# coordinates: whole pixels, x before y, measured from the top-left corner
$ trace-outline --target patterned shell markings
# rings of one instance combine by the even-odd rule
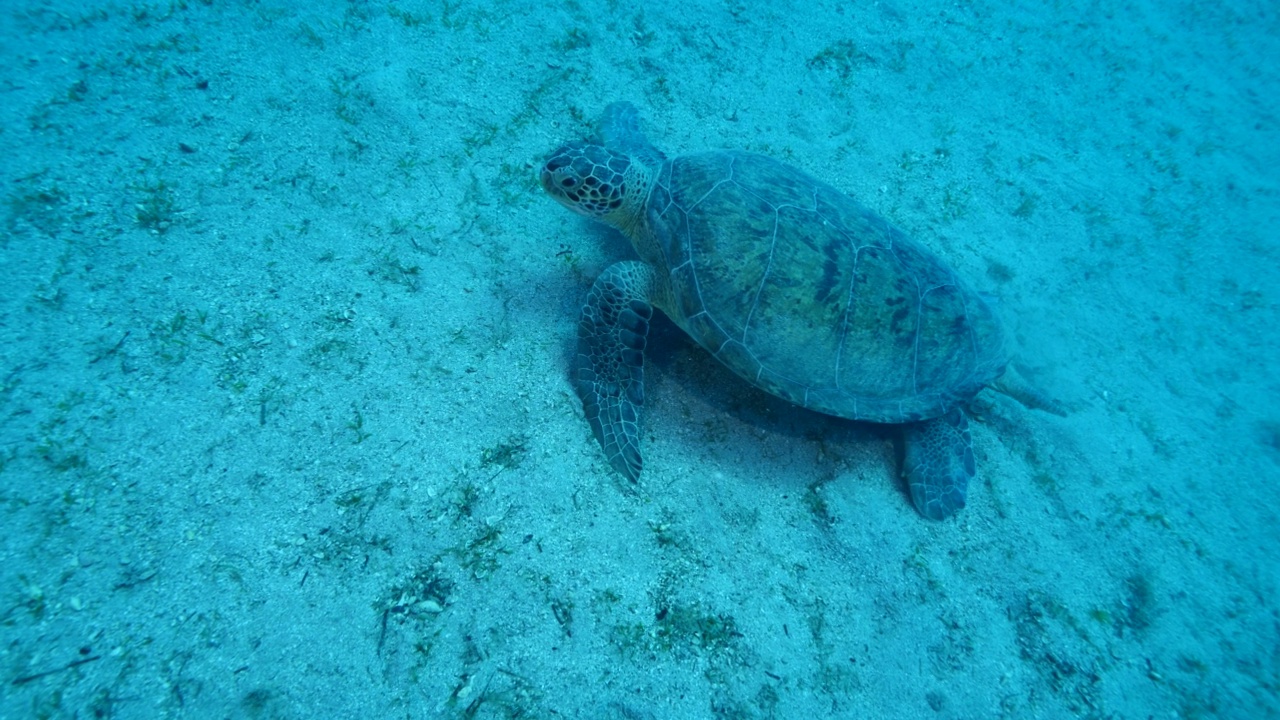
[[[665,258],[675,296],[674,320],[715,356],[748,381],[808,408],[855,419],[892,423],[937,416],[959,400],[968,399],[1003,370],[1003,343],[998,322],[984,302],[964,287],[938,258],[851,198],[793,168],[761,156],[725,151],[679,157],[664,168],[649,204],[649,220]]]

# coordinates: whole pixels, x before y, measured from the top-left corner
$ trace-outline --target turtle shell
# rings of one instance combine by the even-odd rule
[[[855,200],[799,170],[766,157],[742,152],[721,151],[679,157],[663,165],[647,203],[646,223],[669,280],[671,296],[663,310],[713,356],[752,384],[801,406],[837,416],[880,423],[901,423],[940,416],[1000,375],[1007,361],[1001,326],[991,307],[934,254]]]

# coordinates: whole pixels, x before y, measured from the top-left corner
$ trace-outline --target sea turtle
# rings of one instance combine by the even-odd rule
[[[964,404],[984,387],[995,386],[1030,406],[1060,412],[1060,406],[1008,379],[998,386],[1008,362],[1004,332],[993,308],[929,250],[855,200],[798,169],[761,155],[732,151],[714,151],[668,159],[641,135],[638,111],[629,103],[614,103],[605,110],[595,138],[556,149],[540,171],[543,189],[569,209],[617,228],[629,237],[641,260],[619,262],[607,268],[592,286],[581,314],[574,381],[587,418],[613,469],[635,482],[641,473],[640,426],[643,401],[643,356],[653,307],[661,310],[710,354],[749,383],[802,407],[853,420],[902,426],[904,474],[914,506],[927,518],[944,519],[962,508],[975,467]]]

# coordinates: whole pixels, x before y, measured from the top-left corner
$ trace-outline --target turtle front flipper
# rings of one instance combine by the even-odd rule
[[[633,482],[638,480],[642,467],[640,448],[640,422],[643,405],[643,358],[652,310],[651,298],[654,286],[654,272],[646,263],[632,261],[613,264],[594,283],[582,311],[578,332],[579,344],[573,379],[587,419],[613,468]]]
[[[964,507],[968,483],[976,473],[967,418],[959,409],[953,408],[943,416],[925,421],[910,423],[904,426],[904,452],[903,470],[913,503],[921,514],[930,519],[943,520]]]
[[[651,168],[657,168],[666,160],[665,155],[650,144],[643,134],[640,127],[640,116],[638,110],[630,102],[614,102],[606,108],[597,125],[596,140],[602,145],[614,151],[623,153]]]

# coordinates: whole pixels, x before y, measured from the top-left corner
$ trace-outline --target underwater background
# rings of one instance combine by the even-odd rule
[[[0,718],[803,718],[1264,718],[1280,716],[1280,521],[1280,11],[1273,2],[876,3],[319,2],[181,0],[172,2],[5,2],[0,17]],[[939,254],[975,287],[998,298],[1022,375],[1069,406],[1068,418],[1030,410],[991,392],[975,400],[972,429],[980,473],[962,513],[940,524],[915,513],[899,475],[892,432],[801,411],[745,385],[669,324],[656,326],[647,363],[646,474],[634,485],[609,469],[569,382],[579,308],[596,275],[634,252],[620,234],[563,210],[538,187],[539,164],[558,145],[587,136],[606,104],[635,102],[650,140],[670,156],[716,148],[751,149],[797,166],[865,203]]]

